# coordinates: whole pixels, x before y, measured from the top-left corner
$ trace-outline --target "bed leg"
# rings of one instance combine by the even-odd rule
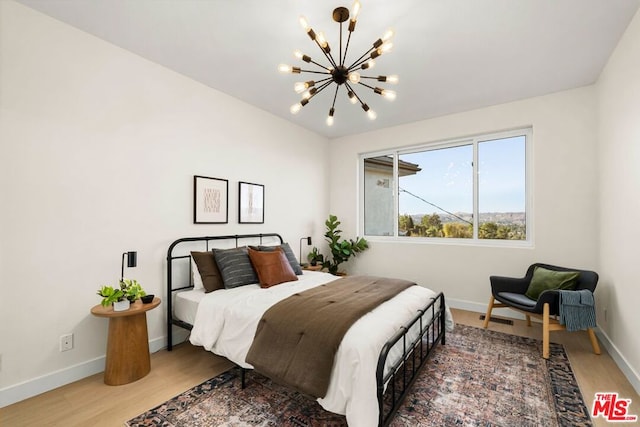
[[[240,367],[241,385],[241,389],[245,389],[245,375],[246,371],[244,368]]]

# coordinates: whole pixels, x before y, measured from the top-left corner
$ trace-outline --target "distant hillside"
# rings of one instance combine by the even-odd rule
[[[489,212],[489,213],[480,213],[480,223],[489,222],[493,222],[497,224],[516,224],[524,226],[526,223],[526,214],[523,212]],[[448,214],[438,214],[442,223],[457,222],[461,222],[460,218],[472,223],[472,214],[468,213],[455,213],[456,216]],[[433,215],[431,214],[413,214],[411,216],[415,224],[420,224],[421,220],[424,215]]]

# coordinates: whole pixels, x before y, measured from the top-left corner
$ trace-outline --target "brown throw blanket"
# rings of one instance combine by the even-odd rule
[[[255,337],[246,359],[259,372],[278,382],[314,397],[324,397],[327,392],[335,355],[344,335],[355,321],[382,303],[392,298],[405,289],[416,284],[403,280],[364,276],[349,276],[293,295],[274,305],[266,311],[258,325]]]

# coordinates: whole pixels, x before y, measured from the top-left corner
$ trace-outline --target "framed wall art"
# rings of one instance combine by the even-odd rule
[[[247,223],[260,224],[264,223],[264,185],[245,182],[239,182],[239,223]]]
[[[228,180],[201,176],[194,176],[194,223],[199,224],[221,224],[228,223]]]

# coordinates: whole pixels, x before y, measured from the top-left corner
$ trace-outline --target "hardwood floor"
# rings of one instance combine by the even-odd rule
[[[125,421],[222,372],[233,366],[227,360],[186,343],[176,346],[172,352],[160,351],[151,355],[151,371],[149,375],[133,383],[121,386],[108,386],[103,383],[103,374],[98,374],[4,408],[0,409],[0,425],[9,427],[54,426],[90,426],[103,427],[122,426]],[[569,333],[562,331],[552,333],[552,341],[562,343],[565,347],[588,409],[590,409],[596,392],[618,392],[621,398],[632,399],[630,414],[640,415],[640,398],[603,347],[603,354],[599,356],[593,354],[587,334],[580,332]],[[523,321],[515,321],[514,326],[492,322],[489,329],[541,339],[541,328],[538,324],[528,328]],[[452,313],[457,323],[483,327],[478,313],[453,309]],[[594,420],[596,426],[610,425],[602,417]]]

